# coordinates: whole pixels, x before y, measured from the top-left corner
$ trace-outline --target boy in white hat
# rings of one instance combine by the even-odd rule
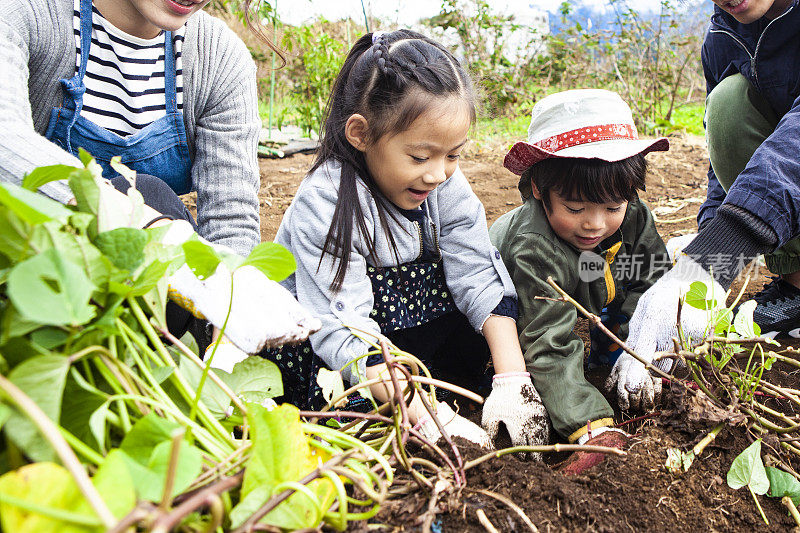
[[[670,265],[664,244],[657,232],[650,211],[639,199],[636,191],[645,189],[646,152],[668,150],[668,139],[639,140],[629,107],[616,93],[603,90],[573,90],[550,95],[534,105],[527,142],[517,142],[505,157],[504,166],[521,177],[518,185],[525,204],[499,218],[490,229],[491,240],[499,250],[517,289],[519,309],[518,329],[527,367],[550,415],[555,431],[570,442],[622,447],[628,436],[623,431],[613,429],[613,410],[600,392],[584,377],[584,344],[574,331],[578,312],[572,305],[535,296],[559,297],[545,280],[551,276],[566,292],[591,312],[598,314],[605,308],[609,316],[619,316],[624,323],[632,314],[641,295]],[[563,471],[576,474],[602,460],[602,455],[579,453],[568,459]],[[617,329],[623,340],[627,335],[627,323]]]

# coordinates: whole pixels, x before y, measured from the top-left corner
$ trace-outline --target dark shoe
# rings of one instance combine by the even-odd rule
[[[566,475],[575,475],[583,473],[586,470],[597,465],[605,459],[606,454],[597,452],[592,452],[576,451],[569,456],[565,462],[560,465],[559,470]],[[583,444],[586,446],[602,446],[622,449],[630,438],[627,434],[617,431],[608,430],[599,435],[588,440]]]
[[[758,304],[754,312],[753,320],[761,329],[762,336],[773,338],[777,336],[789,336],[795,338],[800,338],[800,289],[789,283],[779,278],[775,278],[758,293],[753,298]]]

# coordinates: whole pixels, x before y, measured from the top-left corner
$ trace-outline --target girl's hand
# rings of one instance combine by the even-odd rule
[[[549,430],[547,413],[539,395],[535,389],[528,372],[509,372],[511,373],[496,374],[493,379],[493,389],[483,406],[482,425],[492,439],[496,438],[500,423],[505,424],[514,446],[532,446],[549,444]],[[540,454],[532,454],[533,459],[541,460]]]

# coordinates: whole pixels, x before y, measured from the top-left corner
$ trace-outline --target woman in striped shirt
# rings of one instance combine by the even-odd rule
[[[210,0],[5,0],[0,15],[0,62],[5,70],[0,82],[0,180],[17,184],[35,167],[54,164],[81,165],[76,156],[80,147],[88,151],[104,166],[104,174],[121,191],[128,187],[127,181],[117,176],[107,163],[116,154],[139,174],[136,185],[153,211],[194,222],[177,195],[197,191],[197,232],[213,244],[224,245],[245,256],[259,241],[257,140],[261,125],[258,113],[255,66],[244,43],[220,20],[200,11]],[[43,194],[67,204],[73,196],[65,182],[52,182],[39,188]]]

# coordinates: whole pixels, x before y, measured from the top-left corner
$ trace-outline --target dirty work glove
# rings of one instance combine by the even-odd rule
[[[688,256],[682,253],[672,268],[641,296],[631,319],[627,344],[642,358],[652,363],[656,352],[671,350],[673,346],[672,337],[678,336],[676,324],[679,298],[688,292],[691,282],[702,281],[709,289],[707,299],[713,297],[717,305],[710,311],[699,310],[689,305],[683,305],[681,313],[681,323],[684,334],[694,341],[704,337],[713,311],[720,309],[725,303],[726,291],[711,275]],[[651,376],[643,364],[624,352],[614,366],[606,385],[609,389],[616,388],[620,409],[653,409],[661,390],[661,377]],[[671,367],[671,359],[662,359],[655,365],[662,369]]]
[[[481,427],[454,412],[449,405],[443,402],[439,402],[437,408],[436,414],[445,430],[451,438],[460,437],[472,442],[484,448],[492,449],[492,445],[488,435]],[[432,443],[436,443],[442,436],[436,424],[430,415],[426,413],[418,422],[415,427],[422,435]]]
[[[228,373],[232,373],[234,365],[246,359],[249,355],[241,350],[224,335],[220,335],[216,342],[210,344],[206,350],[203,359],[206,363],[213,353],[213,357],[210,367],[216,369],[222,370]]]
[[[169,277],[169,297],[199,318],[207,320],[221,330],[231,307],[224,333],[239,349],[248,354],[256,353],[265,348],[300,342],[321,327],[321,323],[299,304],[289,291],[267,277],[255,267],[245,266],[236,269],[232,275],[226,265],[221,262],[214,273],[206,279],[199,280],[186,264]],[[177,245],[181,244],[192,235],[191,225],[184,221],[172,222],[163,240],[164,244]],[[233,298],[231,301],[231,285],[233,285]]]
[[[546,445],[549,440],[549,433],[547,413],[539,395],[535,389],[528,372],[508,372],[494,375],[492,386],[492,391],[484,403],[482,418],[482,425],[491,439],[495,440],[501,423],[505,424],[514,446],[527,446]]]
[[[673,264],[675,263],[681,251],[692,242],[697,235],[697,233],[693,233],[689,234],[670,238],[665,245],[671,262]]]

